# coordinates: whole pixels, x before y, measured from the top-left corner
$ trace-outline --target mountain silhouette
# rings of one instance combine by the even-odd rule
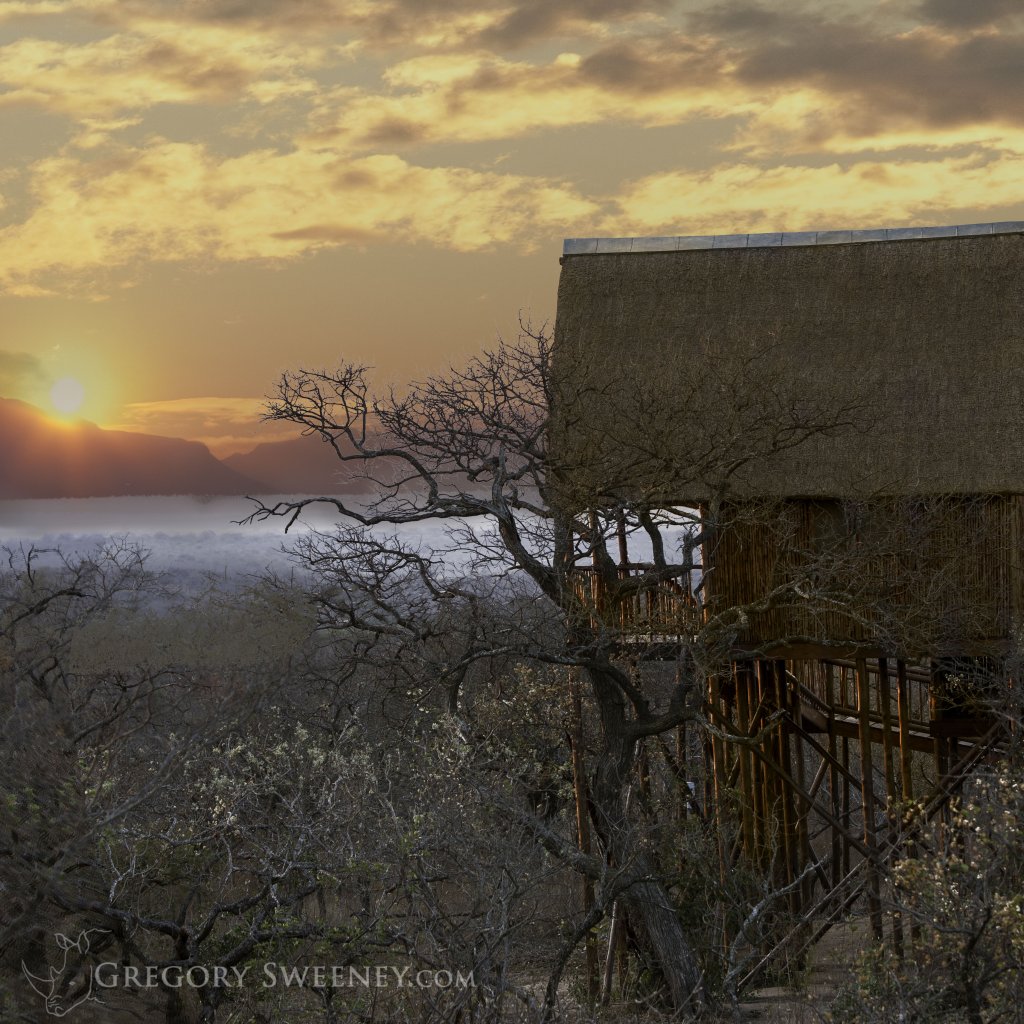
[[[289,440],[262,443],[249,452],[230,455],[222,459],[225,465],[244,475],[266,481],[275,493],[290,494],[325,494],[360,493],[369,490],[367,482],[359,477],[363,465],[358,462],[343,463],[338,460],[331,446],[315,435],[306,435]]]
[[[54,422],[36,407],[18,400],[0,398],[0,498],[45,498],[191,494],[200,495],[233,495],[269,491],[266,483],[247,476],[215,458],[204,444],[194,441],[122,431],[105,430],[84,419],[67,424]]]

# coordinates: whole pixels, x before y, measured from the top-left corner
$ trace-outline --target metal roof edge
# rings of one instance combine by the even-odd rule
[[[1024,233],[1024,220],[932,227],[913,227],[742,234],[602,238],[568,238],[563,241],[563,255],[657,252],[715,249],[756,248],[791,246],[845,244],[869,242],[942,238]]]

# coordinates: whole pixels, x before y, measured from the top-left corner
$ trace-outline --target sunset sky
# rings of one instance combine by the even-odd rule
[[[51,392],[58,379],[79,382],[85,395],[77,413],[106,426],[201,439],[222,455],[276,435],[256,425],[262,399],[284,368],[330,365],[343,358],[374,364],[383,380],[438,371],[514,330],[519,309],[540,323],[552,316],[563,236],[725,233],[1024,219],[1024,10],[1018,0],[899,0],[764,4],[642,0],[0,0],[0,396],[25,399],[55,413]]]

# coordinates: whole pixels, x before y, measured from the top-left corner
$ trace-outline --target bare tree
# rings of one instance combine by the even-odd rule
[[[397,646],[414,659],[431,650],[433,676],[447,689],[449,711],[461,715],[460,685],[473,665],[499,657],[514,657],[581,670],[597,713],[600,733],[588,788],[600,852],[580,852],[571,836],[533,821],[538,840],[598,886],[595,909],[575,938],[580,939],[617,897],[626,905],[638,940],[656,966],[678,1012],[698,1013],[707,1000],[701,963],[664,882],[664,869],[648,845],[627,798],[641,746],[688,721],[699,720],[705,674],[726,655],[747,612],[742,607],[717,610],[710,617],[697,614],[693,588],[700,571],[700,548],[735,477],[771,454],[788,450],[856,418],[855,402],[831,402],[825,407],[798,401],[767,374],[756,352],[744,352],[737,361],[696,362],[688,387],[678,397],[680,415],[694,425],[709,401],[728,407],[727,433],[696,442],[686,465],[661,466],[656,478],[683,489],[697,480],[714,484],[702,518],[693,508],[664,509],[664,488],[598,504],[575,501],[566,487],[573,453],[553,448],[551,410],[567,396],[552,375],[550,339],[527,326],[517,343],[503,344],[458,370],[373,396],[362,366],[284,374],[267,416],[296,423],[332,447],[339,460],[364,478],[368,500],[323,496],[258,505],[251,518],[285,517],[289,527],[312,505],[332,505],[340,522],[335,532],[306,535],[298,547],[303,562],[322,576],[322,624],[360,638],[366,658],[384,644],[391,659]],[[640,617],[657,633],[656,609],[670,606],[673,643],[682,649],[674,683],[657,694],[644,687],[621,654]],[[656,433],[668,426],[659,422],[646,434],[631,428],[629,442],[639,460],[665,449]],[[616,541],[645,544],[646,559],[623,570],[609,552]],[[635,410],[637,394],[607,396]],[[501,616],[474,613],[500,599]],[[778,598],[791,597],[797,580],[780,584]],[[410,526],[428,540],[410,539]]]
[[[244,614],[272,632],[279,612],[286,643],[269,636],[262,658],[245,660],[229,641],[224,662],[208,646],[210,626],[184,609],[168,609],[158,623],[134,600],[150,586],[141,551],[115,543],[87,558],[65,558],[57,552],[11,551],[0,577],[0,779],[0,1017],[28,1021],[72,1010],[82,1021],[152,1019],[184,1024],[239,1018],[329,1024],[347,1020],[447,1021],[464,1012],[483,1022],[499,1018],[517,989],[509,968],[513,943],[549,897],[551,866],[541,863],[522,826],[504,819],[461,779],[465,744],[459,731],[446,732],[433,712],[415,728],[392,729],[387,746],[378,742],[376,720],[428,701],[417,666],[396,681],[394,660],[359,659],[359,666],[293,636],[295,590],[282,584],[256,595],[236,594],[220,625],[234,626]],[[372,965],[463,974],[472,985],[353,993],[319,981],[310,968],[318,964],[365,973]],[[506,745],[474,752],[491,779],[512,750]],[[96,979],[136,976],[150,970],[158,982],[98,989]],[[405,685],[384,709],[369,700],[385,679]],[[200,642],[166,646],[167,634],[192,630]],[[249,976],[246,985],[217,984],[217,977]],[[278,972],[276,986],[264,985],[267,962]],[[193,970],[194,984],[172,984]]]

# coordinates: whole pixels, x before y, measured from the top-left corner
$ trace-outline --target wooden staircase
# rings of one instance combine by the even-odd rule
[[[754,989],[778,962],[805,962],[808,952],[858,905],[865,905],[874,939],[889,941],[901,953],[908,941],[896,902],[885,898],[893,864],[950,827],[949,803],[980,764],[998,758],[1004,737],[1003,726],[990,712],[941,707],[930,671],[895,660],[735,663],[731,679],[710,680],[705,712],[713,728],[714,795],[720,818],[729,802],[725,794],[738,791],[740,809],[736,843],[721,852],[726,866],[744,856],[774,872],[781,903],[788,911],[792,926],[772,947],[753,959],[736,983],[739,991]]]

